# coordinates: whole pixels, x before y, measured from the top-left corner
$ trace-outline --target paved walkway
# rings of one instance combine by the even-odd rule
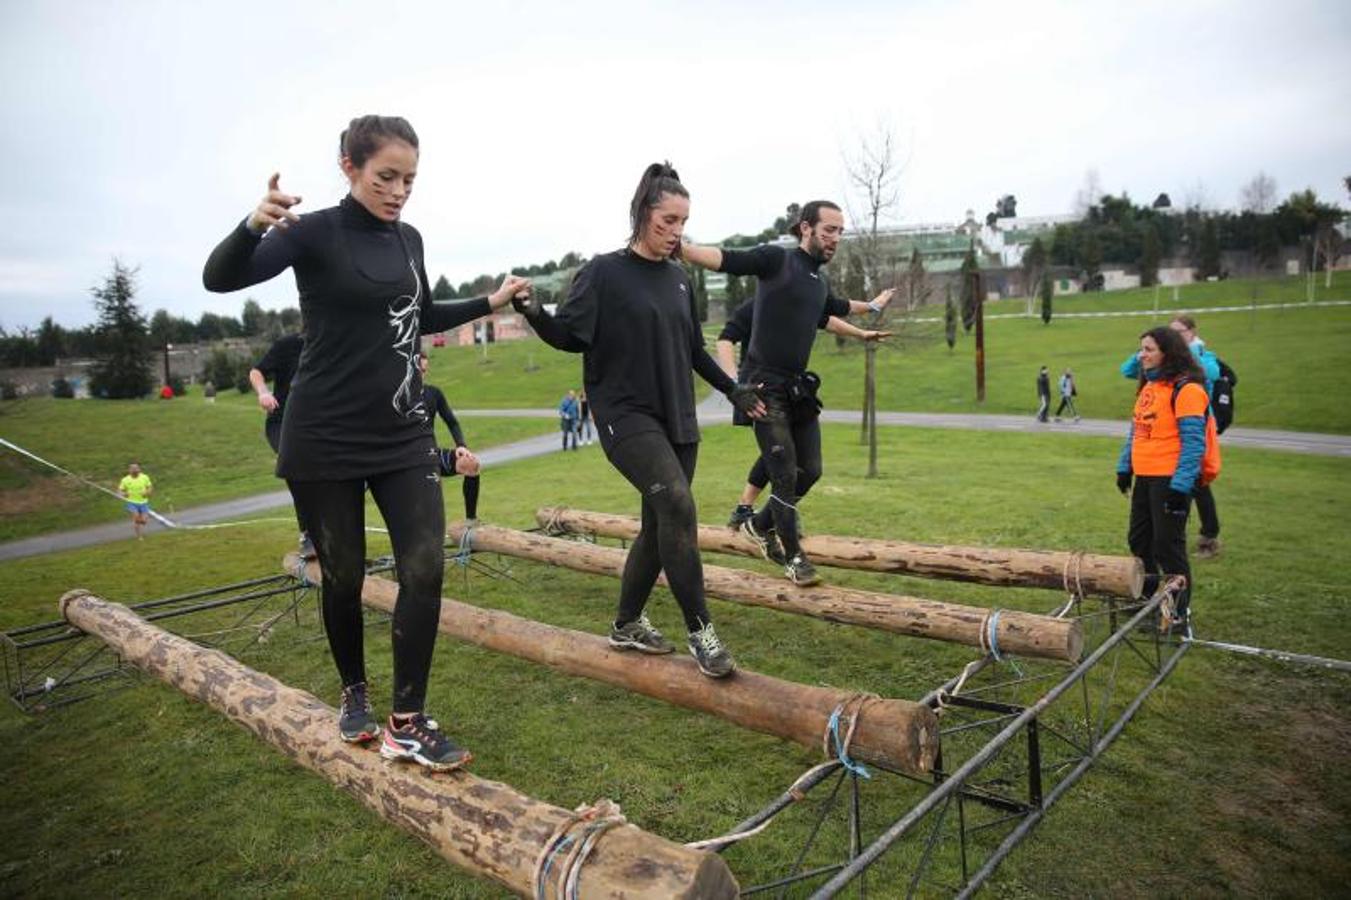
[[[1085,419],[1079,422],[1037,423],[1033,416],[927,413],[878,412],[878,422],[882,425],[1032,433],[1061,433],[1120,438],[1125,437],[1124,421]],[[1234,427],[1225,432],[1224,445],[1347,458],[1351,456],[1351,436]],[[130,539],[130,524],[119,522],[29,538],[0,544],[0,561]],[[200,525],[221,522],[291,506],[289,492],[281,490],[178,511],[172,518],[182,525]],[[492,466],[560,451],[560,437],[555,431],[545,435],[487,449],[479,454],[485,465]],[[486,409],[482,410],[457,410],[458,417],[533,418],[556,419],[556,409]],[[731,407],[722,395],[714,392],[699,404],[700,422],[709,426],[730,422]],[[860,412],[829,410],[822,414],[824,422],[859,425]]]

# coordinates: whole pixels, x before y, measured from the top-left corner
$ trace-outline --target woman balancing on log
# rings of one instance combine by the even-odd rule
[[[447,330],[506,306],[515,292],[528,289],[527,280],[509,276],[490,297],[454,302],[433,302],[423,263],[421,234],[400,219],[418,171],[418,138],[406,119],[367,115],[353,120],[340,137],[339,163],[351,189],[338,205],[300,216],[292,210],[302,198],[282,191],[275,173],[260,204],[213,250],[203,272],[205,288],[218,292],[238,290],[270,279],[289,267],[294,269],[307,336],[283,418],[277,472],[286,481],[301,519],[308,524],[322,572],[322,611],[328,639],[343,685],[338,730],[345,741],[374,740],[382,731],[368,700],[364,656],[361,590],[365,572],[364,495],[368,488],[388,527],[398,574],[399,594],[392,621],[393,703],[380,748],[386,758],[410,759],[433,769],[456,768],[471,759],[425,712],[424,701],[439,617],[443,568],[444,510],[439,472],[418,365],[419,334]]]
[[[735,662],[716,634],[707,609],[697,535],[698,520],[690,486],[694,473],[699,439],[691,370],[729,397],[734,405],[754,418],[765,411],[752,386],[738,384],[722,370],[705,349],[689,278],[672,256],[678,251],[690,207],[689,194],[669,164],[653,164],[645,170],[630,206],[631,233],[626,248],[595,257],[575,275],[566,304],[552,317],[535,302],[517,304],[540,337],[555,348],[584,355],[584,382],[602,447],[609,461],[641,495],[641,528],[629,551],[622,576],[618,612],[609,635],[610,646],[650,653],[671,653],[674,647],[650,622],[643,612],[659,572],[663,570],[684,617],[690,651],[704,675],[721,678],[734,672]]]
[[[1140,340],[1138,388],[1131,426],[1117,464],[1117,488],[1130,497],[1128,541],[1131,552],[1142,560],[1146,571],[1145,591],[1152,595],[1162,583],[1173,598],[1171,608],[1160,607],[1160,628],[1188,633],[1191,577],[1186,548],[1186,527],[1193,491],[1219,475],[1218,444],[1203,371],[1179,333],[1165,326],[1145,331]]]

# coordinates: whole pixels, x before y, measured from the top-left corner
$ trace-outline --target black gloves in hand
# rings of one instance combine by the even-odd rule
[[[1170,490],[1163,503],[1163,510],[1167,515],[1184,518],[1188,515],[1190,499],[1190,495],[1181,492]]]
[[[760,398],[756,388],[750,384],[738,383],[727,395],[729,400],[737,410],[743,414],[748,415],[755,407]]]
[[[1116,484],[1119,491],[1124,495],[1130,492],[1132,481],[1132,472],[1118,472],[1116,476]]]

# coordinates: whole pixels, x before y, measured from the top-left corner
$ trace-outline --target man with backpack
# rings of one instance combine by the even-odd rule
[[[1195,320],[1189,315],[1179,313],[1169,322],[1169,327],[1181,335],[1204,373],[1206,393],[1210,400],[1210,414],[1214,417],[1217,434],[1224,432],[1233,421],[1233,389],[1237,382],[1236,373],[1210,350],[1198,334]],[[1201,525],[1196,552],[1198,558],[1213,558],[1219,555],[1221,544],[1219,539],[1220,527],[1216,503],[1211,486],[1204,483],[1192,491]],[[1138,378],[1139,364],[1138,354],[1134,354],[1120,366],[1123,376],[1133,379]]]

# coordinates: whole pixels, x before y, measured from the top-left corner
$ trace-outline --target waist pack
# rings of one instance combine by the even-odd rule
[[[822,409],[822,404],[818,397],[821,380],[819,374],[806,370],[788,382],[785,388],[793,421],[804,421],[817,417]]]

